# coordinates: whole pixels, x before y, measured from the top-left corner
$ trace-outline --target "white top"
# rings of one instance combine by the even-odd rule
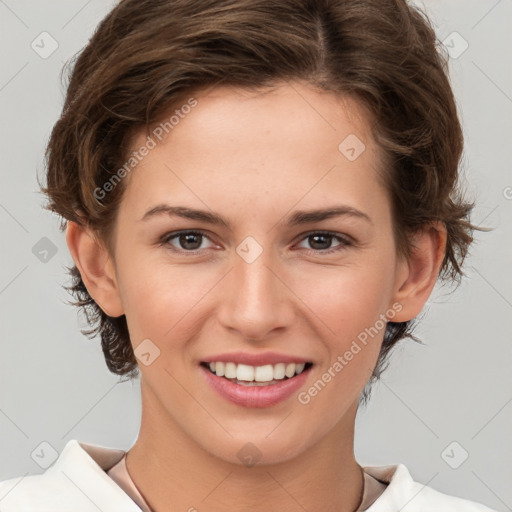
[[[42,474],[15,478],[0,482],[0,512],[97,512],[101,510],[105,512],[148,512],[149,509],[128,474],[124,463],[124,450],[80,443],[76,440],[69,440],[55,463]],[[478,503],[444,494],[414,481],[404,464],[385,466],[364,466],[365,476],[365,493],[360,512],[496,512],[491,509]]]

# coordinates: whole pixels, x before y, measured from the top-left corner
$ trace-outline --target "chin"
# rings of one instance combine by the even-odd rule
[[[267,437],[260,433],[253,436],[245,434],[226,439],[203,446],[203,448],[215,457],[222,460],[226,463],[249,467],[274,465],[288,462],[307,450],[308,446],[314,444],[313,440],[308,440],[297,437],[291,437],[287,431],[278,436],[277,432]],[[297,434],[304,430],[294,429]]]

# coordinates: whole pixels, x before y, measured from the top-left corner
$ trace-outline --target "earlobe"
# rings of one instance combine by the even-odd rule
[[[397,273],[398,277],[394,300],[402,305],[402,310],[393,318],[393,322],[405,322],[413,319],[420,313],[428,299],[437,281],[442,263],[445,255],[447,235],[445,227],[440,223],[436,223],[415,234],[413,238],[410,257],[405,261],[400,262],[401,272]]]
[[[108,316],[117,317],[124,314],[124,310],[117,285],[113,263],[106,248],[100,243],[89,229],[81,226],[71,220],[67,222],[66,241],[74,262],[80,272],[83,281],[90,295]]]

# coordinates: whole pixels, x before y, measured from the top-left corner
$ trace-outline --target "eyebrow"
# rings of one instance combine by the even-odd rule
[[[173,206],[165,204],[159,204],[147,210],[139,221],[146,221],[154,217],[163,215],[172,217],[174,216],[203,222],[214,225],[222,226],[231,231],[231,226],[229,221],[220,215],[212,212],[181,206]],[[365,213],[352,207],[341,205],[339,206],[321,209],[307,210],[298,210],[286,217],[284,222],[286,225],[293,226],[323,221],[334,217],[347,216],[363,219],[373,225],[373,223],[369,216]]]

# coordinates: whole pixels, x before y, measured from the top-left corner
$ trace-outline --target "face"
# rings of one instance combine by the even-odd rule
[[[117,216],[115,235],[115,282],[137,356],[145,352],[145,364],[140,364],[144,416],[162,431],[181,431],[200,448],[227,461],[240,463],[239,450],[248,443],[255,445],[268,464],[288,460],[353,424],[358,398],[377,361],[387,316],[390,320],[401,308],[396,302],[405,267],[398,256],[393,236],[390,200],[379,176],[382,157],[369,134],[370,121],[357,103],[296,83],[259,94],[235,88],[219,88],[195,97],[198,104],[173,127],[168,136],[151,149],[127,178],[127,188]],[[147,142],[145,131],[133,139],[134,150]],[[237,372],[237,378],[213,375],[209,363],[216,372]]]

